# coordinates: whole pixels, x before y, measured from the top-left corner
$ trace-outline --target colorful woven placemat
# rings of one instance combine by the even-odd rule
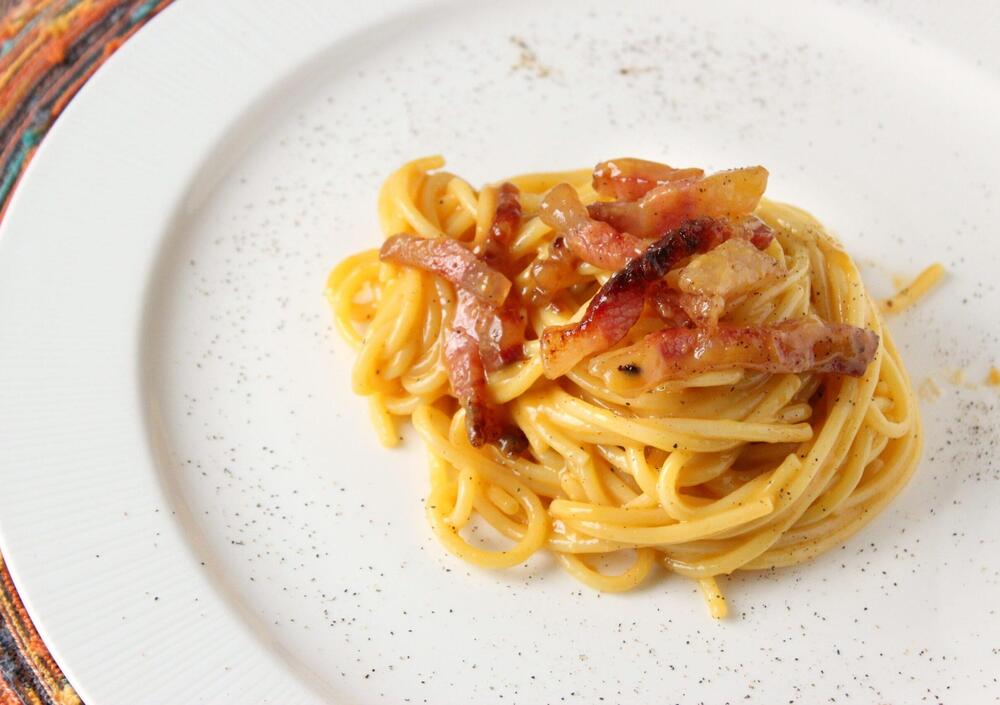
[[[172,0],[27,0],[18,3],[0,0],[0,219],[5,211],[11,195],[40,141],[73,96],[111,53]],[[37,634],[17,594],[3,559],[0,555],[0,705],[73,705],[81,702]]]

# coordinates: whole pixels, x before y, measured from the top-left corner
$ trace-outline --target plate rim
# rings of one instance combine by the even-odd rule
[[[215,697],[240,702],[321,703],[339,699],[314,675],[301,670],[250,626],[254,618],[228,604],[207,570],[199,570],[198,552],[183,529],[169,519],[174,510],[156,459],[154,420],[142,403],[144,365],[140,359],[149,301],[148,285],[176,216],[195,207],[207,162],[228,139],[227,132],[273,91],[294,78],[327,50],[390,21],[434,4],[431,0],[377,0],[347,9],[341,4],[298,0],[278,6],[258,0],[217,0],[213,3],[175,2],[163,10],[116,52],[82,88],[47,134],[13,194],[0,227],[0,272],[10,274],[32,257],[36,239],[55,220],[51,200],[78,186],[96,152],[82,142],[117,136],[117,151],[101,157],[110,169],[85,182],[111,193],[149,174],[152,163],[159,182],[136,199],[118,199],[119,211],[100,210],[101,199],[66,198],[71,205],[92,208],[73,217],[118,230],[141,221],[149,225],[124,262],[147,274],[128,279],[138,302],[120,305],[113,316],[135,324],[126,331],[104,331],[120,348],[102,351],[108,363],[121,365],[130,381],[117,389],[119,406],[135,415],[128,430],[142,435],[115,451],[119,455],[144,450],[145,481],[125,477],[127,458],[118,458],[118,473],[132,505],[151,507],[152,516],[137,521],[127,516],[105,519],[120,547],[79,559],[128,586],[125,591],[73,591],[73,600],[51,585],[84,573],[82,567],[54,566],[48,550],[61,534],[52,525],[71,529],[71,520],[34,515],[18,505],[43,506],[47,484],[18,479],[25,455],[4,445],[0,484],[15,491],[0,493],[0,549],[26,609],[45,645],[81,698],[91,705],[116,702],[212,702]],[[46,390],[25,389],[16,375],[37,364],[9,344],[18,337],[7,331],[0,335],[0,360],[10,372],[0,373],[3,386],[42,421]],[[150,618],[136,613],[151,608],[154,602],[160,627],[179,619],[182,628],[226,637],[225,654],[212,660],[184,648],[179,639],[161,638],[166,629],[149,630]],[[156,140],[137,141],[145,127],[128,120],[163,102],[162,84],[143,77],[169,74],[170,121],[159,120]],[[132,614],[109,627],[119,648],[96,658],[94,615],[110,613],[116,607]],[[11,321],[11,311],[31,311],[17,277],[0,278],[0,316]],[[31,327],[22,321],[16,326],[25,348],[35,347]],[[149,535],[155,535],[156,567],[136,558],[149,551]],[[0,400],[0,418],[17,421],[16,409]],[[119,146],[140,144],[142,160]],[[81,619],[67,619],[68,610],[90,613]],[[210,57],[198,41],[211,37]],[[99,520],[93,511],[72,518]],[[195,122],[203,128],[195,135],[188,128]],[[198,613],[209,618],[195,625]]]

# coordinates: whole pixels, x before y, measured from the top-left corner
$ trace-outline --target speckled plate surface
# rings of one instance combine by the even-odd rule
[[[991,2],[969,2],[947,12],[928,3],[702,3],[510,2],[485,4],[188,1],[170,7],[109,61],[54,127],[12,203],[0,240],[0,537],[16,583],[51,650],[89,705],[120,703],[403,703],[996,702],[1000,691],[1000,548],[998,544],[1000,392],[981,383],[990,364],[1000,363],[997,317],[1000,56],[991,33],[999,13]],[[949,280],[916,310],[890,322],[923,398],[928,450],[914,481],[888,511],[848,544],[805,567],[728,580],[733,618],[713,623],[688,582],[663,576],[639,592],[608,597],[580,587],[543,558],[506,573],[472,570],[449,556],[433,540],[421,514],[427,470],[414,438],[398,451],[381,450],[348,383],[352,355],[333,333],[322,292],[326,272],[344,254],[376,243],[375,192],[386,174],[407,158],[439,152],[475,183],[526,170],[588,165],[608,156],[631,154],[714,168],[763,162],[772,172],[769,195],[808,207],[845,241],[877,294],[936,259],[947,264]]]

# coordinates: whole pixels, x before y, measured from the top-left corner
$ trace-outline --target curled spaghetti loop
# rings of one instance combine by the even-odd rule
[[[474,565],[495,568],[517,565],[541,550],[553,553],[562,567],[591,588],[612,592],[635,589],[659,568],[696,579],[713,617],[725,616],[727,608],[719,578],[740,570],[758,570],[798,564],[842,543],[877,515],[909,480],[923,445],[920,420],[912,388],[897,350],[851,259],[811,216],[799,209],[762,199],[754,212],[775,234],[763,251],[781,267],[782,276],[767,278],[757,290],[726,303],[725,320],[735,326],[768,326],[799,317],[864,328],[880,340],[868,367],[856,377],[819,372],[771,373],[747,369],[715,370],[667,381],[639,395],[591,372],[586,360],[556,380],[544,376],[539,341],[544,328],[578,322],[594,295],[613,273],[582,260],[569,259],[572,285],[536,306],[529,303],[523,357],[488,374],[488,395],[525,434],[527,451],[508,456],[489,444],[473,448],[465,434],[465,412],[453,396],[441,353],[458,300],[452,284],[434,273],[379,260],[377,248],[348,258],[329,275],[328,292],[338,330],[358,352],[353,374],[354,391],[367,397],[377,432],[386,446],[398,442],[400,421],[409,417],[429,452],[432,482],[425,511],[433,531],[447,550]],[[479,190],[443,170],[439,156],[409,162],[387,180],[379,196],[379,215],[385,234],[408,233],[425,238],[451,238],[474,251],[489,234],[503,182],[520,192],[521,219],[509,234],[508,269],[513,291],[529,292],[539,264],[558,250],[557,235],[539,216],[544,196],[555,186],[568,183],[585,206],[599,201],[588,171],[523,175]],[[631,345],[657,328],[643,318],[618,345]],[[496,546],[482,540],[487,526],[494,531]]]

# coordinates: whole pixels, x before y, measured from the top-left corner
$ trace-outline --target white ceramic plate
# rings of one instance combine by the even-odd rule
[[[0,239],[0,523],[3,552],[33,618],[57,659],[88,703],[403,703],[996,702],[1000,688],[998,390],[946,381],[960,367],[977,384],[1000,358],[997,325],[1000,201],[1000,59],[993,2],[963,3],[961,12],[910,3],[614,3],[596,1],[434,5],[403,2],[184,0],[166,10],[113,58],[82,91],[45,141],[12,203]],[[423,520],[426,465],[412,437],[404,450],[381,450],[348,381],[352,355],[333,333],[322,291],[326,272],[343,255],[378,242],[374,198],[381,180],[403,160],[440,151],[474,184],[522,171],[584,165],[624,153],[716,168],[763,162],[772,172],[769,195],[808,207],[842,237],[878,294],[935,259],[946,263],[950,278],[918,309],[891,322],[917,386],[933,378],[942,394],[924,403],[927,453],[914,481],[887,512],[845,546],[802,568],[727,580],[734,616],[712,623],[689,582],[662,576],[637,593],[609,597],[581,588],[543,558],[504,573],[470,569],[441,550]]]

